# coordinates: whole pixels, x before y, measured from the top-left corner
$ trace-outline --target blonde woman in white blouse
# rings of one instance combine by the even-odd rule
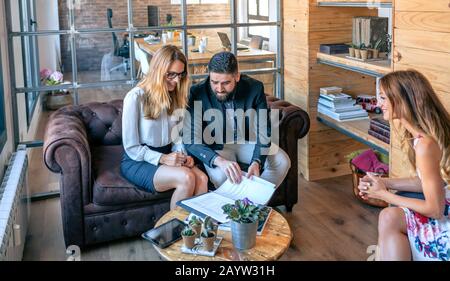
[[[162,192],[174,189],[169,208],[174,209],[177,201],[206,192],[208,179],[206,175],[194,165],[193,157],[185,155],[182,145],[175,145],[171,136],[178,123],[175,117],[175,111],[186,107],[189,82],[186,57],[176,46],[166,45],[157,51],[151,60],[150,69],[145,78],[133,89],[126,95],[123,105],[122,130],[123,144],[125,152],[121,165],[121,173],[128,180],[140,188],[153,193]]]

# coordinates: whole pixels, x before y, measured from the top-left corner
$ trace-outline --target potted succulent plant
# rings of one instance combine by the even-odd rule
[[[367,60],[368,58],[368,50],[364,43],[362,43],[360,47],[360,55],[362,60]]]
[[[238,249],[243,250],[253,248],[256,242],[257,229],[259,221],[264,219],[265,213],[264,209],[259,206],[254,204],[247,197],[242,200],[236,200],[234,204],[227,204],[221,207],[222,209],[227,216],[227,218],[231,220],[231,228],[233,245]]]
[[[204,249],[204,250],[209,251],[209,252],[213,250],[214,244],[214,242],[216,238],[216,234],[211,230],[204,228],[203,229],[201,233],[201,238]]]
[[[196,238],[200,237],[201,230],[202,226],[202,222],[201,218],[198,217],[194,215],[194,216],[191,217],[188,223],[188,224],[196,233]]]
[[[362,58],[361,57],[361,46],[355,45],[354,47],[355,51],[355,55],[354,57],[358,59]]]
[[[357,48],[358,47],[354,44],[350,44],[349,51],[349,56],[351,57],[355,57],[355,51]]]
[[[181,235],[183,239],[184,246],[189,249],[192,249],[195,245],[195,241],[196,235],[197,233],[189,226],[187,226],[182,230]]]

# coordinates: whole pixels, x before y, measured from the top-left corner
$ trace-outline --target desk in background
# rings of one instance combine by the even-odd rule
[[[238,51],[237,58],[239,62],[240,70],[258,69],[265,68],[271,68],[275,67],[276,53],[264,50],[254,49],[249,48],[248,50],[242,51]],[[198,46],[189,46],[189,52],[188,56],[189,64],[189,69],[191,74],[202,74],[207,73],[207,65],[211,57],[216,53],[223,50],[219,47],[214,48],[214,46],[208,47],[206,52],[202,53],[191,51],[194,49],[198,49]],[[268,73],[266,74],[260,74],[252,75],[254,78],[259,80],[264,83],[265,92],[272,95],[274,94],[275,78],[275,73]],[[161,43],[154,43],[150,44],[145,41],[144,38],[135,38],[135,41],[141,49],[151,56],[153,56],[158,49],[164,45]],[[181,47],[181,42],[179,40],[166,43],[171,44]]]

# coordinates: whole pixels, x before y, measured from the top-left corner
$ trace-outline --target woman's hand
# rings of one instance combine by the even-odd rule
[[[194,162],[195,164],[193,157],[189,156],[186,156],[186,162],[182,165],[187,167],[190,168],[194,167]]]
[[[358,188],[360,190],[359,194],[365,201],[369,198],[384,200],[384,195],[385,197],[386,192],[389,192],[382,178],[371,173],[367,173],[366,177],[361,178]]]
[[[187,160],[187,156],[180,152],[173,152],[169,154],[163,154],[161,157],[159,162],[162,164],[169,166],[174,166],[179,167],[185,164]]]

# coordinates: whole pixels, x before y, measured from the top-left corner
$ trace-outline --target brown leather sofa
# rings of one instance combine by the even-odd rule
[[[44,162],[51,171],[61,174],[60,185],[60,199],[64,236],[66,245],[77,245],[81,247],[92,244],[138,235],[153,227],[157,220],[169,210],[171,191],[155,195],[139,190],[121,176],[119,168],[123,153],[121,124],[122,110],[122,100],[116,100],[106,103],[91,103],[83,105],[65,107],[52,114],[47,124],[44,139]],[[282,118],[280,125],[280,147],[286,151],[291,160],[291,168],[284,182],[276,192],[269,204],[273,206],[285,205],[289,212],[297,201],[298,189],[297,140],[306,135],[309,129],[309,117],[302,109],[272,97],[267,97],[270,107],[281,109]]]

